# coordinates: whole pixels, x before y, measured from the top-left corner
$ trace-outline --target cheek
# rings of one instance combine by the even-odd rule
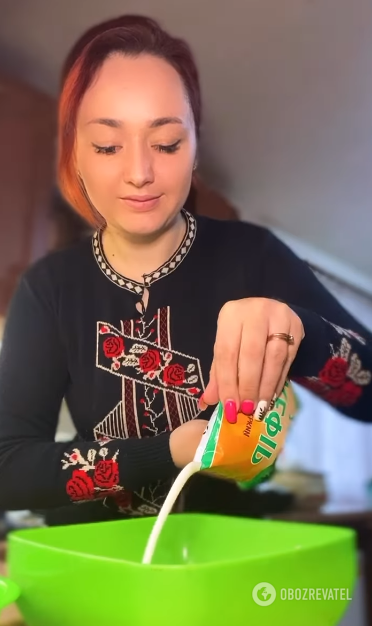
[[[108,194],[111,188],[116,182],[120,174],[118,163],[113,159],[103,156],[99,156],[93,153],[94,154],[82,154],[77,160],[77,164],[88,193],[93,200],[93,196],[104,196]]]
[[[193,171],[194,160],[188,155],[177,155],[175,156],[170,156],[167,158],[163,158],[158,168],[157,173],[158,182],[162,181],[164,189],[166,189],[168,194],[171,194],[175,196],[180,196],[188,192],[191,182]]]

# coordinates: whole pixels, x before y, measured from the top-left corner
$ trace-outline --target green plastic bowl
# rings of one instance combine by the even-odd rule
[[[8,579],[0,576],[0,611],[8,605],[13,603],[16,599],[17,600],[20,594],[20,591],[18,587],[15,583]]]
[[[193,626],[220,625],[239,626],[247,624],[298,626],[334,626],[340,620],[352,595],[356,573],[356,556],[354,532],[348,529],[312,525],[204,515],[172,515],[167,521],[152,565],[142,565],[141,561],[147,540],[154,522],[152,518],[26,530],[10,533],[8,559],[10,576],[22,590],[18,605],[28,626],[79,626],[83,624],[113,626]],[[345,590],[342,599],[285,600],[283,589],[300,589],[304,588],[323,589],[337,588]],[[276,599],[264,607],[253,600],[252,592],[261,582],[266,584],[258,590],[257,597],[261,603],[274,598],[267,583],[276,589]]]

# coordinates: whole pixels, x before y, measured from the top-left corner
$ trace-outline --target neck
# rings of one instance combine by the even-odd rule
[[[181,243],[186,231],[186,221],[180,212],[176,217],[159,232],[146,237],[134,236],[109,226],[103,231],[102,243],[106,257],[115,270],[122,275],[137,282],[143,282],[143,276],[154,271],[165,263],[177,249]]]

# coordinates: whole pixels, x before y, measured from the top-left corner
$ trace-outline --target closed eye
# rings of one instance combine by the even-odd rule
[[[155,147],[159,152],[167,154],[173,154],[177,152],[180,146],[181,142],[181,140],[179,140],[175,142],[175,143],[167,145],[156,145]]]
[[[120,146],[114,146],[116,145],[108,146],[100,146],[96,144],[92,143],[93,146],[96,153],[99,154],[111,155],[115,154],[120,150]]]

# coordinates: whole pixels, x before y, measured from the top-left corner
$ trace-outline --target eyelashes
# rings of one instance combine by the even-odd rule
[[[118,146],[100,146],[96,144],[92,143],[92,145],[94,149],[97,154],[103,154],[108,155],[115,154],[120,147]]]
[[[173,154],[177,152],[180,146],[181,142],[181,140],[179,140],[174,143],[169,145],[157,145],[156,148],[159,152],[169,154]]]
[[[181,140],[178,140],[172,144],[157,144],[152,147],[160,153],[167,154],[174,154],[178,151],[181,144]],[[102,146],[92,143],[94,150],[97,154],[109,155],[113,155],[117,153],[121,148],[121,146],[109,145],[111,146]]]

